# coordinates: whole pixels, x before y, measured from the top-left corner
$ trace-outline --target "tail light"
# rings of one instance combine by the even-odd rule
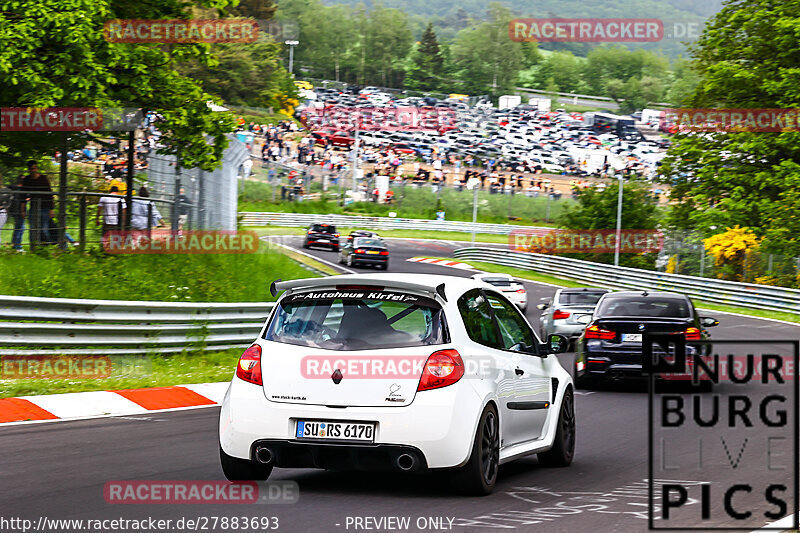
[[[308,229],[307,234],[309,234],[309,235],[313,233],[313,230],[309,230]]]
[[[334,236],[335,237],[340,237],[340,234],[339,233],[335,233]]]
[[[261,356],[262,351],[260,345],[254,344],[247,349],[240,357],[236,372],[237,377],[245,381],[258,385],[262,385]]]
[[[381,251],[380,254],[381,255],[385,256],[389,255],[389,252],[387,251]]]
[[[521,289],[517,289],[516,292],[520,294],[525,294],[525,292],[526,292],[524,288],[519,288]]]
[[[358,254],[362,254],[366,251],[363,249],[356,249],[355,248],[354,253]]]
[[[445,387],[454,384],[464,376],[464,365],[459,353],[455,350],[451,349],[436,351],[427,360],[418,387],[417,391],[422,391]]]
[[[553,317],[554,321],[556,319],[565,319],[569,317],[571,313],[562,311],[560,310],[554,310]]]
[[[586,328],[585,333],[585,338],[590,339],[613,340],[616,336],[616,332],[604,329],[596,325],[593,325]]]
[[[701,334],[700,329],[694,327],[690,327],[685,330],[685,336],[686,340],[697,340],[697,341],[701,340]]]

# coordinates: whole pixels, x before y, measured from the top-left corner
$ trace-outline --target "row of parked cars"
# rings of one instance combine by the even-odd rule
[[[464,102],[427,97],[398,99],[391,95],[381,95],[390,100],[377,103],[371,100],[372,94],[352,95],[331,90],[318,96],[317,106],[370,107],[418,106],[424,109],[445,110],[456,114],[455,126],[443,124],[437,131],[398,131],[389,124],[384,130],[360,132],[360,139],[366,146],[391,147],[402,152],[422,157],[430,154],[436,146],[438,153],[515,162],[528,162],[546,171],[561,173],[566,166],[577,165],[587,158],[585,154],[600,150],[597,154],[611,156],[620,161],[638,160],[654,167],[664,154],[669,141],[665,139],[649,141],[635,130],[626,130],[623,138],[616,132],[603,131],[585,121],[580,113],[568,113],[562,109],[546,113],[527,105],[505,110],[482,106],[469,107]],[[312,132],[320,144],[326,143],[329,137],[334,146],[351,147],[354,141],[353,133],[336,128],[333,124]],[[606,161],[599,156],[592,166],[601,167]]]

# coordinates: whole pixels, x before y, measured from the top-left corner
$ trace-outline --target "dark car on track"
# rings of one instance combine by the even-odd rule
[[[307,249],[314,245],[321,246],[325,246],[335,251],[339,251],[339,234],[336,230],[336,226],[323,223],[318,224],[313,224],[307,229],[303,247]]]
[[[704,349],[697,345],[692,345],[691,341],[709,340],[706,328],[718,325],[718,321],[710,317],[700,317],[689,298],[683,294],[668,292],[622,291],[607,293],[601,297],[584,331],[575,343],[574,378],[576,388],[585,388],[603,380],[641,379],[648,377],[643,371],[643,334],[667,334],[684,336],[687,342],[687,356]],[[685,379],[692,376],[682,375],[676,377]]]
[[[385,244],[381,239],[360,237],[356,237],[341,248],[339,260],[339,263],[345,263],[349,266],[366,265],[374,265],[379,268],[385,270],[388,268],[389,256],[389,252]]]

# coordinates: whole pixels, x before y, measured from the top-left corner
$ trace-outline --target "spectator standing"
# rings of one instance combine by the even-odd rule
[[[30,229],[29,234],[32,243],[42,244],[56,242],[50,232],[55,229],[50,227],[50,222],[54,214],[54,205],[53,192],[48,178],[39,172],[38,164],[31,159],[27,164],[29,172],[23,179],[22,187],[27,193],[32,193],[28,199],[31,206],[29,215]]]
[[[188,197],[185,193],[185,188],[180,188],[179,194],[175,199],[177,203],[176,207],[176,211],[178,216],[178,226],[179,232],[183,231],[183,228],[186,223],[188,219],[190,201]]]
[[[142,186],[139,190],[138,194],[139,198],[133,199],[131,215],[131,225],[133,229],[140,230],[144,230],[158,226],[164,226],[163,219],[154,202],[147,200],[141,200],[149,198],[149,192],[146,187]],[[150,213],[150,222],[148,228],[148,213]]]
[[[98,209],[96,217],[97,224],[100,225],[102,216],[102,235],[105,236],[109,231],[121,229],[120,223],[125,213],[124,201],[116,185],[112,185],[110,192],[112,196],[105,196],[101,197],[98,203]]]

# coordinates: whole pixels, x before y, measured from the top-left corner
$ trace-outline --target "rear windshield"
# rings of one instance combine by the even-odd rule
[[[595,313],[597,317],[618,316],[664,317],[677,318],[690,318],[690,309],[687,301],[682,299],[672,298],[659,299],[651,298],[608,298],[599,305]]]
[[[506,278],[482,278],[483,281],[497,287],[510,287],[513,281]]]
[[[293,295],[281,301],[267,328],[265,340],[331,350],[360,350],[435,345],[450,342],[441,307],[433,300],[413,295],[388,292],[345,292],[329,290]]]
[[[579,305],[594,306],[605,293],[597,292],[589,292],[567,293],[562,292],[559,297],[559,303],[563,305]]]
[[[383,243],[381,240],[369,238],[359,238],[355,240],[356,246],[366,246],[383,247]]]
[[[315,224],[311,227],[312,231],[323,233],[328,233],[332,234],[336,233],[336,226]]]

